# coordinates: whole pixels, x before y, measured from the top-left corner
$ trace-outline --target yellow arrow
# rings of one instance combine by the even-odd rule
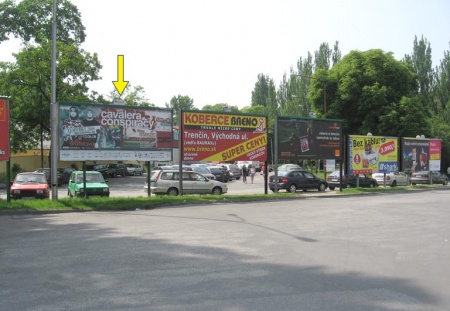
[[[121,96],[129,82],[128,81],[124,81],[124,55],[118,55],[117,58],[117,81],[113,81],[113,83],[116,89]]]

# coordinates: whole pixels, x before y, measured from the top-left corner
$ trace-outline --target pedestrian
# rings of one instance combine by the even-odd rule
[[[447,169],[447,174],[450,179],[450,165]]]
[[[251,181],[252,185],[254,181],[254,178],[256,171],[255,167],[252,165],[250,167],[250,173]]]
[[[246,183],[247,183],[247,178],[246,180],[247,174],[247,168],[245,164],[244,164],[242,168],[242,174],[243,182]]]

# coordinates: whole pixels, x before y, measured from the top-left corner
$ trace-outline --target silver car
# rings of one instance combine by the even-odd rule
[[[220,195],[228,192],[227,184],[213,180],[211,180],[201,174],[191,171],[182,171],[182,180],[183,194],[209,194]],[[150,179],[150,189],[152,194],[164,194],[176,196],[180,193],[179,172],[178,170],[160,170],[154,171]],[[144,187],[145,191],[149,191],[147,181]]]
[[[372,176],[377,182],[379,186],[384,186],[386,183],[386,186],[394,187],[399,186],[408,186],[409,184],[408,176],[403,172],[392,172],[388,173],[373,173]]]

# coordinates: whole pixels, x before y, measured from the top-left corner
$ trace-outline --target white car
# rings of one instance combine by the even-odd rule
[[[386,177],[385,178],[386,182],[386,186],[394,187],[399,186],[408,186],[408,178],[406,174],[402,172],[392,172],[390,173],[386,173]],[[384,186],[384,173],[373,173],[372,176],[377,182],[379,186]]]
[[[143,166],[140,164],[127,164],[127,169],[128,175],[134,175],[132,176],[141,175],[142,177],[143,171]]]
[[[209,179],[201,174],[191,171],[182,171],[182,180],[183,194],[208,194],[219,195],[227,193],[228,189],[227,185],[221,182]],[[180,193],[179,184],[179,170],[158,170],[153,172],[152,176],[150,178],[150,188],[152,194],[164,194],[176,196]],[[148,191],[148,185],[146,180],[144,187],[145,191]]]

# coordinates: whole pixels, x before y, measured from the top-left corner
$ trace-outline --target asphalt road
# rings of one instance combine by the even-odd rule
[[[36,215],[22,214],[0,216],[0,310],[142,310],[251,311],[318,310],[340,311],[373,310],[398,311],[449,310],[450,267],[450,208],[450,190],[430,190],[386,194],[301,199],[293,201],[274,201],[240,204],[234,203],[164,208],[145,211],[117,212],[86,212]]]

